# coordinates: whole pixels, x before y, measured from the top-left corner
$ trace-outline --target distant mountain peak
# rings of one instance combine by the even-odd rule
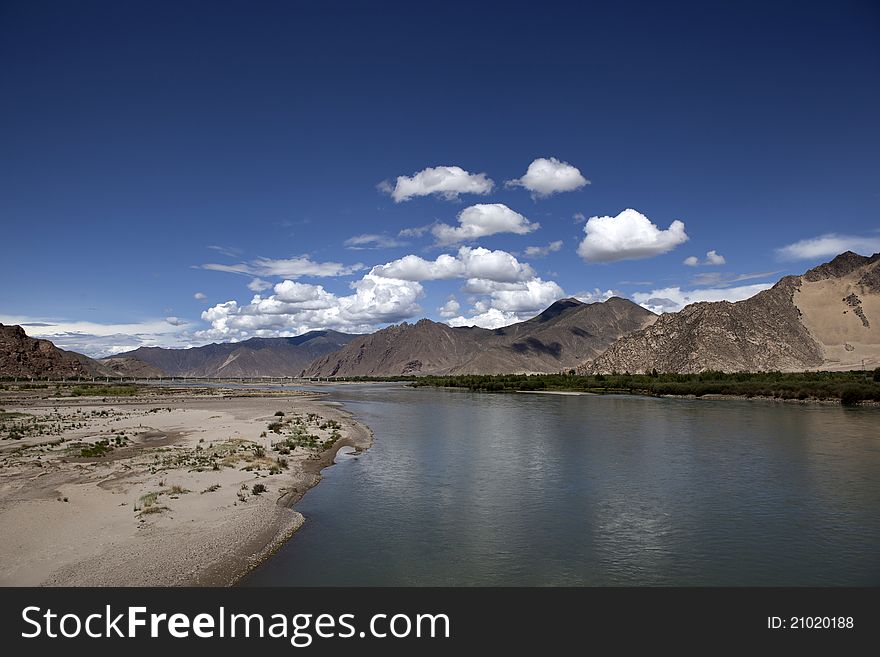
[[[568,297],[555,302],[542,312],[532,319],[539,322],[547,322],[559,316],[572,308],[585,305],[583,302],[573,297]]]

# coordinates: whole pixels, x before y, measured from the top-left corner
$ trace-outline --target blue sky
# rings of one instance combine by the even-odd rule
[[[531,316],[561,295],[596,301],[617,293],[664,312],[698,299],[743,298],[787,273],[799,273],[847,248],[866,253],[880,250],[880,10],[874,2],[525,3],[207,2],[33,2],[0,5],[0,218],[2,229],[0,323],[24,323],[28,332],[96,356],[146,344],[179,345],[298,333],[313,327],[363,331],[424,316],[457,324],[499,325]]]

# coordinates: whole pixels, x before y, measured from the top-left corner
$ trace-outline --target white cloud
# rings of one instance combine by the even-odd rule
[[[556,158],[536,158],[529,166],[525,175],[518,179],[509,180],[505,183],[507,187],[521,186],[529,190],[534,198],[546,197],[559,192],[574,191],[590,183],[577,168]]]
[[[531,222],[525,217],[503,204],[476,204],[462,210],[457,217],[459,226],[455,227],[445,224],[436,224],[431,229],[438,246],[446,246],[462,242],[475,240],[482,237],[500,233],[527,234],[539,228],[540,224]]]
[[[701,262],[699,258],[695,256],[688,256],[683,262],[685,265],[694,267],[702,265],[705,266],[718,266],[726,264],[726,260],[723,255],[718,254],[715,250],[711,250],[706,253],[706,259]]]
[[[268,289],[273,286],[272,284],[258,277],[253,279],[249,282],[247,286],[251,291],[258,292]]]
[[[527,257],[535,258],[546,257],[551,253],[560,251],[563,246],[563,240],[557,240],[545,246],[530,246],[525,249],[524,254]]]
[[[11,325],[21,325],[29,336],[49,340],[60,348],[73,351],[97,358],[135,349],[141,346],[181,347],[190,344],[187,332],[193,325],[176,317],[148,320],[136,323],[103,323],[73,320],[62,320],[21,316],[0,316],[0,323]]]
[[[626,209],[615,217],[607,216],[594,216],[589,219],[584,228],[585,236],[578,248],[578,254],[587,262],[609,262],[630,259],[639,259],[652,257],[668,252],[689,239],[685,232],[684,223],[678,220],[673,221],[667,230],[661,230],[644,215],[633,209]]]
[[[485,311],[468,317],[463,316],[459,316],[448,319],[447,324],[453,327],[475,326],[488,329],[494,329],[498,328],[522,321],[516,313],[506,312],[494,308],[490,308]]]
[[[351,237],[344,242],[344,246],[348,249],[353,250],[377,249],[384,248],[391,248],[405,246],[407,243],[387,235],[379,234],[363,234]]]
[[[202,292],[196,292],[193,296],[194,299],[199,300],[203,300],[207,299],[207,296]]]
[[[442,280],[461,278],[478,278],[501,282],[509,282],[522,281],[534,277],[535,272],[529,265],[518,261],[512,254],[502,250],[491,251],[481,247],[474,248],[462,246],[456,255],[442,254],[432,261],[426,260],[418,256],[410,255],[373,268],[370,272],[377,276],[413,281]]]
[[[273,259],[260,257],[251,261],[229,265],[210,263],[198,266],[202,269],[243,274],[257,277],[261,276],[287,278],[294,279],[304,277],[330,277],[347,276],[364,269],[364,264],[345,265],[337,262],[314,262],[307,254],[287,259]]]
[[[488,298],[476,300],[468,317],[461,315],[450,319],[446,322],[452,326],[479,326],[485,328],[496,328],[525,320],[544,310],[555,301],[565,296],[563,289],[554,281],[543,281],[540,277],[518,283],[499,283],[478,279],[469,279],[463,291],[477,294],[488,295]]]
[[[393,187],[390,182],[384,181],[378,185],[378,190],[390,194],[395,202],[399,203],[420,196],[436,195],[447,200],[456,200],[460,194],[470,193],[482,195],[487,194],[493,189],[494,183],[485,173],[473,174],[457,166],[438,166],[427,168],[416,173],[412,177],[402,176],[397,177],[396,183]]]
[[[397,237],[420,237],[431,230],[436,225],[436,221],[428,224],[416,227],[408,228],[400,230]]]
[[[739,274],[716,272],[706,272],[697,274],[691,278],[690,284],[700,286],[725,287],[734,283],[776,275],[780,271],[767,271],[765,272],[759,272]]]
[[[445,318],[451,318],[456,316],[459,312],[461,307],[454,295],[450,295],[444,305],[437,309],[439,315]]]
[[[614,296],[622,296],[619,291],[609,289],[604,291],[598,288],[595,288],[591,291],[582,291],[571,296],[585,303],[603,302]]]
[[[728,301],[735,302],[749,298],[762,291],[773,286],[769,283],[723,288],[710,288],[683,290],[679,287],[671,287],[653,290],[649,292],[637,292],[632,295],[634,301],[654,313],[677,312],[688,304],[704,301]]]
[[[575,224],[584,223],[587,219],[587,217],[581,212],[575,212],[577,213],[573,214],[572,218]]]
[[[817,237],[802,240],[776,249],[777,256],[784,260],[810,260],[832,258],[846,251],[851,251],[864,255],[871,255],[876,252],[880,251],[880,237],[872,236],[857,236],[832,233],[828,233]]]
[[[424,293],[421,283],[377,276],[370,273],[350,285],[354,291],[351,295],[337,296],[320,286],[286,280],[276,285],[273,294],[265,298],[256,294],[248,305],[241,306],[234,300],[216,305],[202,313],[202,319],[210,323],[212,328],[195,333],[197,338],[204,339],[240,340],[250,337],[272,337],[282,335],[298,334],[317,329],[331,329],[354,333],[371,332],[383,324],[402,321],[422,312],[417,303]]]

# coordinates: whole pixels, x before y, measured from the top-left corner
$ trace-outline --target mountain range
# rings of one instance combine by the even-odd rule
[[[241,342],[217,343],[186,349],[169,349],[157,347],[142,347],[106,360],[113,360],[120,357],[134,359],[148,364],[170,376],[215,377],[297,376],[317,358],[340,349],[359,336],[328,330],[311,331],[296,337],[262,338],[252,338]]]
[[[873,368],[880,364],[880,253],[869,257],[846,252],[800,276],[785,276],[772,287],[742,302],[696,302],[675,313],[655,314],[626,299],[615,297],[599,303],[585,303],[573,298],[559,300],[532,319],[500,328],[454,327],[426,319],[391,326],[368,335],[352,335],[329,330],[312,331],[296,337],[254,338],[237,343],[220,343],[186,349],[145,347],[100,360],[57,348],[51,342],[28,337],[20,326],[0,326],[0,376],[98,377],[139,376],[245,377],[264,376],[382,376],[444,374],[548,373],[574,370],[584,373],[663,371],[689,373],[707,370],[739,371]]]
[[[474,327],[454,327],[424,319],[414,324],[402,323],[356,339],[340,350],[316,360],[304,372],[304,376],[368,376],[526,372],[547,373],[575,368],[585,360],[599,355],[620,337],[643,327],[656,319],[656,315],[629,300],[613,297],[605,302],[587,304],[573,298],[560,300],[532,319],[493,330]]]

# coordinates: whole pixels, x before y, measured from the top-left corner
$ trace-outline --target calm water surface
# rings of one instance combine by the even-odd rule
[[[375,446],[358,457],[343,456],[297,506],[308,522],[281,550],[248,578],[248,585],[880,585],[880,410],[731,400],[713,401],[659,399],[630,396],[572,396],[525,394],[486,394],[395,385],[351,385],[330,388],[331,396],[375,430]]]

